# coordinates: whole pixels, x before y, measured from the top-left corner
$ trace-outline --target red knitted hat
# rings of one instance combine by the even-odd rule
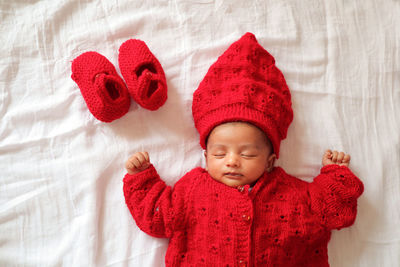
[[[213,128],[222,123],[236,121],[242,121],[251,123],[260,128],[267,136],[271,142],[276,156],[279,157],[280,141],[286,138],[288,128],[293,119],[293,112],[291,106],[291,94],[282,73],[275,65],[275,60],[257,41],[253,33],[247,33],[228,48],[209,69],[206,75],[193,95],[192,111],[196,128],[200,134],[200,144],[205,150],[206,146],[206,140]]]

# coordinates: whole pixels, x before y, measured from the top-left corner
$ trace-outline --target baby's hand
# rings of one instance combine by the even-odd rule
[[[323,166],[331,164],[336,164],[340,166],[348,166],[350,162],[350,155],[346,154],[343,152],[333,151],[333,152],[330,150],[326,150],[322,160],[322,164]]]
[[[136,174],[146,169],[151,165],[148,152],[138,152],[129,158],[125,165],[126,171],[127,169],[128,174]]]

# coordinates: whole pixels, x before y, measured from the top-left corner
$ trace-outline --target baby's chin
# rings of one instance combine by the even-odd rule
[[[215,180],[226,185],[230,187],[235,187],[235,188],[240,186],[244,186],[249,183],[240,179],[229,179],[224,177],[222,178],[217,178],[213,177]]]

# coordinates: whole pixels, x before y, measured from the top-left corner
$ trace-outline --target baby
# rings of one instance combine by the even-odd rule
[[[357,198],[363,193],[363,184],[349,169],[350,156],[340,152],[328,150],[323,155],[321,172],[311,184],[289,175],[281,167],[274,167],[275,160],[279,157],[280,142],[286,137],[288,127],[293,117],[289,90],[282,74],[276,66],[273,57],[259,45],[253,34],[247,32],[243,37],[229,47],[210,68],[194,95],[192,108],[195,125],[200,134],[200,144],[205,150],[206,168],[195,168],[179,180],[173,188],[166,185],[160,178],[150,160],[147,152],[136,152],[126,163],[127,174],[124,179],[124,193],[127,205],[139,228],[153,237],[166,237],[170,239],[165,261],[167,266],[329,266],[327,248],[332,229],[338,229],[353,225],[357,210]]]

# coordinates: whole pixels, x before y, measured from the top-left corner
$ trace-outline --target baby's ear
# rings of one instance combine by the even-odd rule
[[[274,154],[272,154],[268,157],[267,162],[266,171],[269,172],[273,169],[276,158],[276,154],[272,153]]]
[[[207,160],[207,152],[208,151],[204,150],[204,156],[206,160],[205,165],[206,163],[205,170],[208,171]]]

